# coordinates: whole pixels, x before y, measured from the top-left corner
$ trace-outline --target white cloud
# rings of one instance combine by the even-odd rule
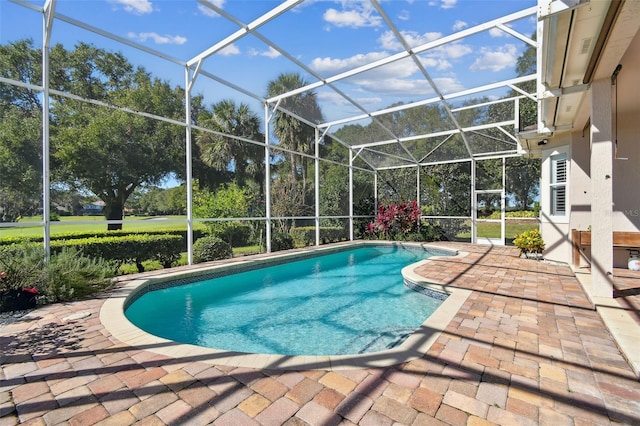
[[[379,94],[391,96],[429,96],[435,93],[427,81],[423,79],[408,79],[388,78],[382,82],[378,80],[359,80],[357,85],[366,90]],[[441,92],[448,93],[459,91],[464,88],[455,78],[446,77],[444,78],[435,78],[434,81]]]
[[[368,91],[389,95],[401,95],[413,94],[418,95],[427,92],[433,92],[427,82],[422,79],[410,79],[388,78],[382,82],[377,79],[362,79],[357,82],[358,86]]]
[[[451,68],[453,64],[447,60],[442,58],[424,57],[420,58],[420,62],[427,68],[434,68],[441,71]]]
[[[442,0],[441,8],[443,9],[447,9],[452,8],[456,6],[457,0]]]
[[[454,43],[441,46],[430,51],[430,55],[448,59],[457,59],[462,57],[473,52],[473,49],[468,45],[460,43]]]
[[[459,31],[469,26],[468,25],[466,22],[459,20],[457,20],[454,24],[452,28],[455,31]]]
[[[451,93],[460,91],[466,89],[459,81],[452,77],[442,77],[440,78],[435,78],[434,81],[437,86],[442,93]]]
[[[411,59],[407,59],[376,68],[349,78],[343,81],[367,93],[366,99],[371,103],[379,102],[372,94],[406,96],[429,93],[434,93],[423,78],[413,79],[409,77],[419,71]],[[384,57],[389,56],[384,52],[355,55],[345,59],[317,58],[311,63],[311,68],[319,72],[334,75],[346,70],[352,69]]]
[[[365,89],[377,93],[390,96],[431,96],[435,94],[434,90],[426,80],[422,79],[386,79],[383,85],[376,81],[362,81],[360,85]],[[450,77],[444,77],[442,78],[435,78],[434,82],[442,93],[450,93],[463,90],[464,86],[454,78]]]
[[[230,44],[221,50],[217,52],[219,54],[223,56],[229,56],[236,55],[240,54],[240,50],[236,45],[232,44]]]
[[[316,94],[319,101],[329,103],[333,105],[345,105],[350,104],[346,99],[337,93],[332,91],[322,91]]]
[[[428,32],[423,34],[413,31],[401,31],[402,36],[410,47],[414,47],[436,40],[442,36],[442,34],[438,32]],[[391,31],[387,31],[381,35],[378,40],[383,49],[393,50],[397,51],[402,49],[402,46]]]
[[[337,27],[349,27],[353,28],[368,27],[376,27],[382,25],[382,18],[377,15],[370,3],[350,0],[342,2],[342,10],[331,8],[327,9],[323,15],[323,19],[327,22]]]
[[[206,16],[212,17],[216,17],[220,16],[220,15],[210,8],[200,3],[198,5],[198,10],[203,14]],[[226,1],[227,0],[204,0],[215,6],[221,9],[223,8]]]
[[[515,67],[517,60],[517,50],[515,45],[511,44],[508,44],[495,50],[491,50],[487,48],[481,48],[481,56],[471,65],[470,69],[473,71],[488,70],[496,72],[508,67]]]
[[[363,106],[374,105],[381,103],[383,99],[379,97],[358,97],[354,99],[354,100]]]
[[[434,69],[441,71],[449,69],[453,67],[452,61],[460,58],[473,52],[473,50],[470,46],[460,43],[454,43],[452,44],[448,44],[428,51],[418,56],[423,65],[427,68]]]
[[[249,51],[249,55],[252,56],[262,56],[270,58],[276,58],[282,55],[278,52],[278,51],[271,47],[269,47],[268,50],[261,51],[256,49],[252,49]]]
[[[489,30],[489,35],[492,37],[504,37],[508,35],[507,33],[498,28],[494,27]]]
[[[123,7],[125,11],[136,14],[140,15],[150,13],[154,10],[152,4],[149,0],[110,0],[111,4],[119,5]]]
[[[187,42],[187,38],[182,36],[160,35],[154,32],[147,32],[139,33],[129,32],[127,35],[129,38],[137,40],[141,42],[146,42],[147,40],[151,40],[157,44],[176,44],[181,45]]]
[[[323,74],[328,74],[330,75],[335,74],[364,65],[383,58],[389,56],[386,52],[372,52],[367,54],[358,54],[346,59],[334,59],[329,57],[321,58],[315,58],[310,65],[312,69]]]
[[[405,10],[402,10],[398,15],[398,19],[404,21],[406,21],[410,19],[410,15],[409,11]]]

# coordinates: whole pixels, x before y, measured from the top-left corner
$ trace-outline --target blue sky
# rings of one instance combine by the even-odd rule
[[[402,46],[382,17],[368,1],[307,1],[258,28],[259,35],[284,50],[319,76],[329,77],[402,51]],[[56,12],[184,61],[189,60],[212,45],[237,31],[239,26],[195,0],[57,0]],[[528,47],[523,41],[499,29],[494,28],[418,55],[420,60],[440,91],[446,94],[513,77],[516,58]],[[407,43],[414,47],[536,5],[535,0],[382,0],[380,6]],[[203,69],[260,96],[265,96],[267,84],[283,72],[300,72],[308,83],[317,81],[316,77],[301,69],[254,35],[246,35],[204,61]],[[408,59],[374,69],[338,82],[334,85],[364,107],[373,110],[384,108],[396,102],[410,102],[434,96],[434,91],[412,61]],[[184,87],[184,69],[177,65],[60,21],[55,20],[53,30],[52,43],[62,43],[68,48],[81,41],[124,53],[132,63],[144,66],[149,72]],[[34,39],[37,46],[41,43],[42,15],[6,0],[0,0],[0,42],[4,43],[27,37]],[[241,23],[249,23],[281,3],[267,0],[209,0]],[[230,97],[251,104],[258,114],[262,113],[261,104],[207,78],[199,78],[194,87],[195,93],[203,94],[208,104]],[[327,121],[360,113],[326,86],[315,89]],[[508,24],[511,28],[529,37],[535,30],[535,18],[528,17]],[[31,4],[42,6],[42,0],[32,0]],[[494,92],[484,94],[490,97],[500,95]]]

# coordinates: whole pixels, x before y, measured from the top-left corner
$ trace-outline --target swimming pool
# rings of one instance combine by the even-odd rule
[[[412,290],[403,285],[401,268],[431,256],[434,252],[419,246],[385,245],[368,245],[363,247],[341,249],[332,253],[226,275],[201,279],[191,284],[175,285],[164,283],[165,288],[147,291],[127,305],[126,316],[133,324],[149,333],[173,341],[238,352],[292,355],[333,355],[377,352],[392,348],[403,342],[442,302],[446,296],[432,297]]]

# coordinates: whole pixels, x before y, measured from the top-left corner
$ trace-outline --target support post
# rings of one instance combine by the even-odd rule
[[[55,0],[51,0],[46,2],[44,6],[43,23],[42,69],[42,84],[43,88],[42,101],[42,185],[43,219],[43,240],[45,261],[49,261],[51,252],[50,241],[50,229],[51,225],[50,216],[50,133],[49,125],[50,99],[49,87],[50,85],[50,53],[49,49],[55,6]]]
[[[416,166],[416,201],[417,205],[421,212],[420,195],[420,166],[418,163]],[[418,217],[418,226],[420,226],[421,218],[421,213]]]
[[[471,243],[476,244],[477,242],[477,205],[476,182],[476,161],[472,158],[470,162],[471,174],[471,238]]]
[[[374,215],[376,215],[378,210],[378,174],[377,170],[375,170],[374,179]]]
[[[269,127],[270,117],[268,104],[264,103],[265,121],[265,204],[266,226],[265,246],[267,254],[271,252],[271,184],[270,161],[270,156],[269,143],[270,139],[269,132]]]
[[[591,175],[591,194],[597,194],[597,199],[592,199],[591,212],[591,235],[592,239],[591,254],[591,272],[592,296],[609,298],[613,298],[613,225],[612,221],[613,211],[613,192],[612,188],[613,174],[612,112],[611,97],[611,82],[609,78],[593,81],[591,91],[591,155],[590,159]]]
[[[353,151],[349,148],[349,235],[350,241],[354,241],[354,220],[353,191]]]
[[[191,116],[191,94],[192,84],[197,75],[191,76],[190,69],[186,65],[185,70],[185,133],[186,137],[185,144],[185,168],[187,216],[187,256],[189,265],[193,265],[193,189],[192,166],[192,139]]]
[[[506,159],[504,156],[502,159],[502,180],[501,203],[501,245],[506,245]]]
[[[319,132],[317,126],[315,129],[315,154],[314,158],[315,168],[315,183],[314,187],[315,191],[315,236],[316,246],[320,246],[320,202],[319,179],[320,175],[319,170]]]

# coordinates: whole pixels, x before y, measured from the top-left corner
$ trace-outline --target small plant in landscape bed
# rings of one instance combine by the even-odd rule
[[[231,258],[233,254],[232,252],[232,248],[228,243],[217,237],[211,236],[199,238],[193,245],[193,257],[194,263],[199,263],[223,259]]]
[[[540,233],[538,229],[527,231],[521,233],[517,235],[513,241],[513,244],[520,250],[521,254],[526,255],[532,253],[541,254],[545,248],[545,244]]]
[[[99,258],[84,257],[81,252],[73,248],[63,248],[59,253],[51,257],[44,270],[45,275],[41,284],[37,286],[48,302],[67,301],[85,296],[107,288],[110,284],[110,278],[112,274],[112,266],[107,262]]]
[[[0,293],[2,297],[1,311],[23,309],[35,307],[36,295],[39,303],[51,303],[76,299],[107,288],[111,284],[112,266],[102,260],[88,257],[74,249],[66,248],[51,256],[50,260],[45,262],[44,253],[40,245],[33,246],[27,244],[19,247],[6,247],[0,248],[0,268],[4,273],[4,277],[0,281]]]

